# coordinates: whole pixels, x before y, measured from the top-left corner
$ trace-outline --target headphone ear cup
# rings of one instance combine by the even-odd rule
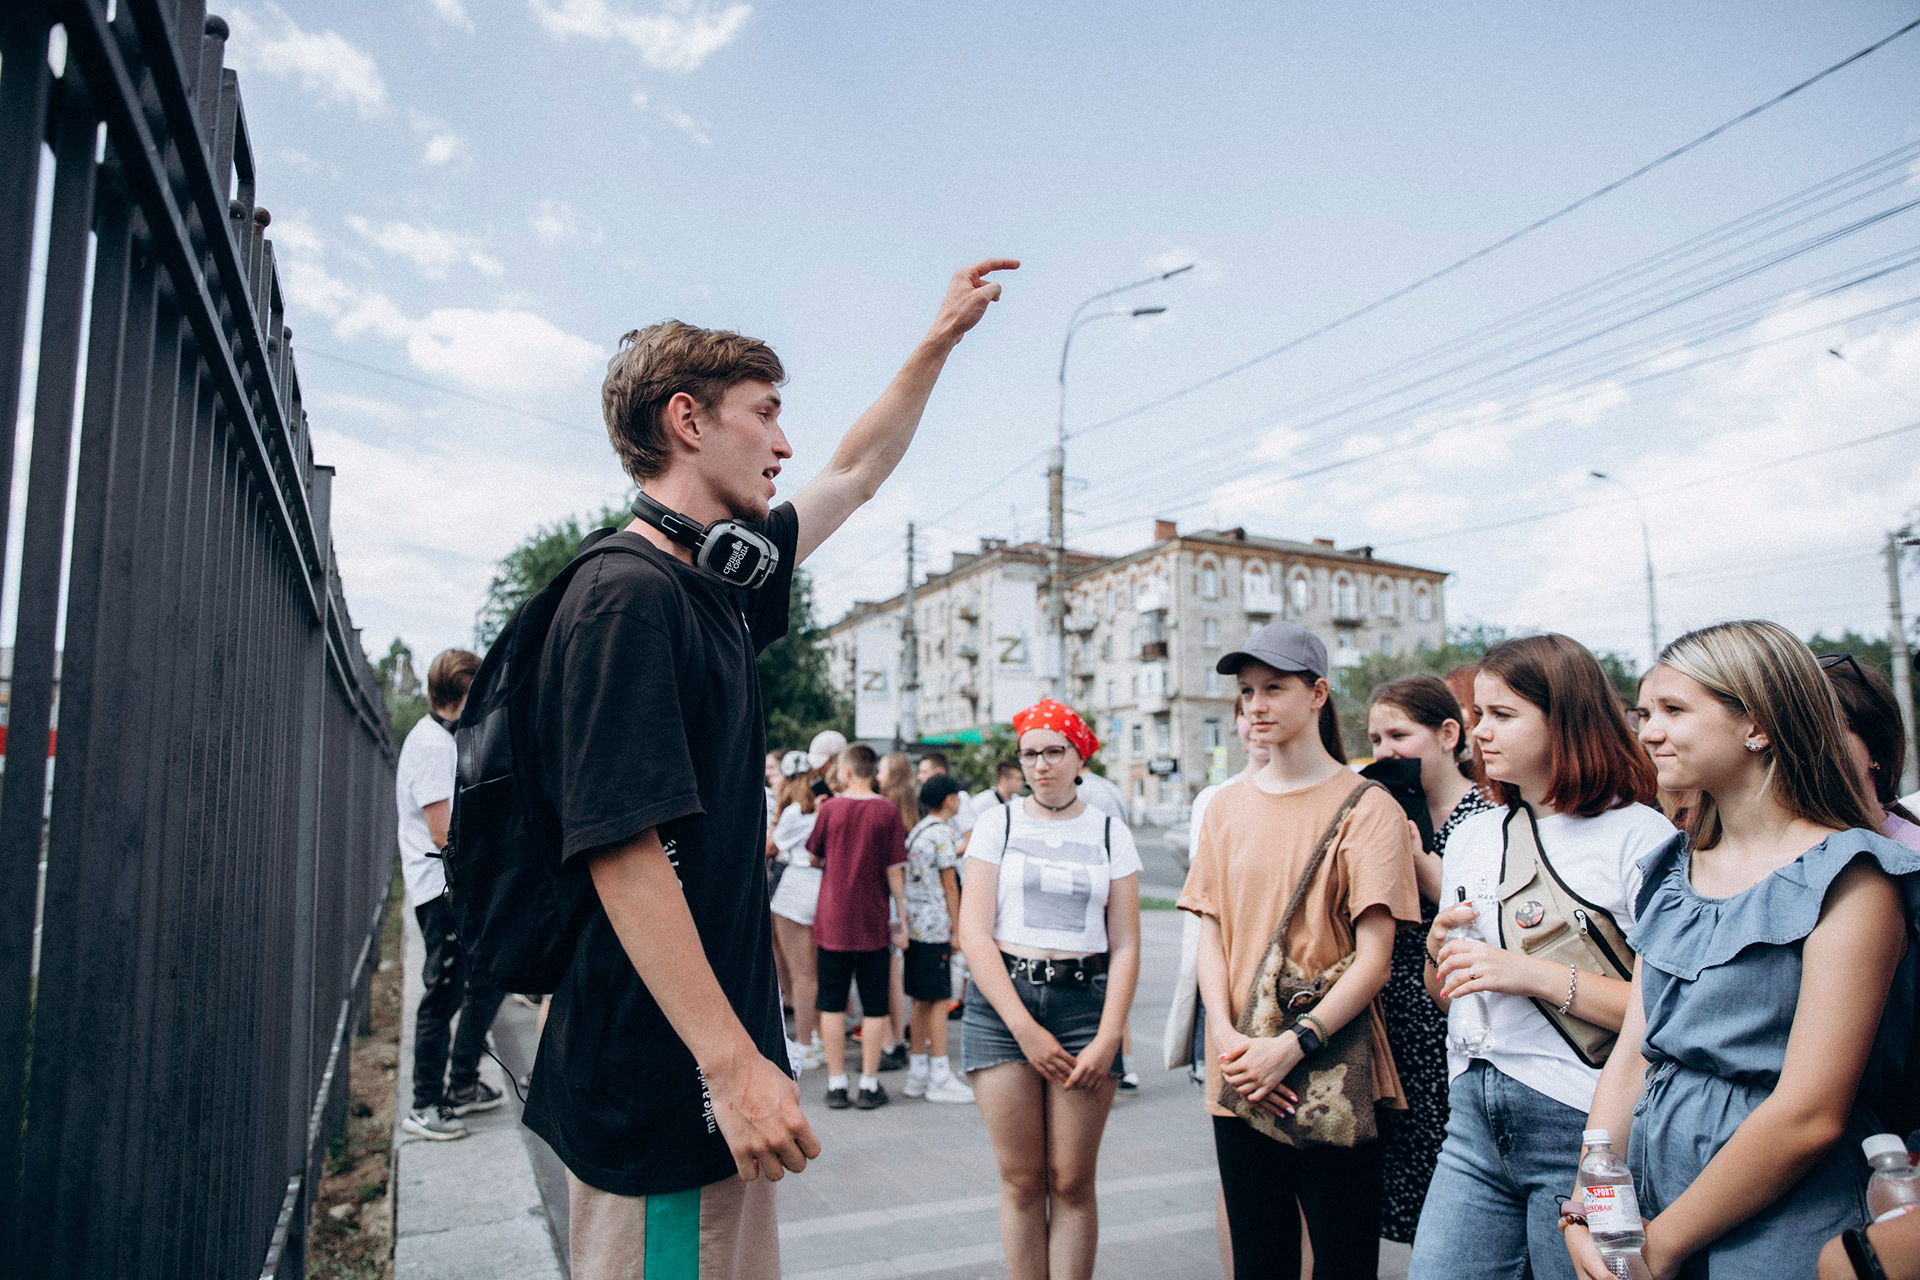
[[[720,520],[709,526],[695,555],[696,564],[730,585],[753,590],[763,585],[778,567],[780,556],[778,548],[767,538],[756,530],[731,520]]]

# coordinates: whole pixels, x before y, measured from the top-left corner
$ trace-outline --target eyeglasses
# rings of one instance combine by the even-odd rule
[[[1817,659],[1822,671],[1831,671],[1843,664],[1852,668],[1856,680],[1863,684],[1868,683],[1864,672],[1852,654],[1842,653],[1822,655]]]
[[[1057,764],[1063,762],[1069,748],[1062,745],[1053,745],[1039,749],[1022,749],[1016,754],[1022,766],[1030,766],[1044,759],[1048,764]]]

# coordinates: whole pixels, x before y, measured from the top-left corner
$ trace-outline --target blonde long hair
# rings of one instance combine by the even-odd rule
[[[882,757],[879,763],[877,790],[896,805],[901,815],[904,826],[910,831],[919,820],[918,791],[915,767],[911,758],[905,752],[892,752]]]
[[[1852,764],[1843,716],[1830,683],[1806,645],[1780,625],[1762,619],[1725,622],[1690,632],[1670,643],[1660,655],[1660,663],[1699,682],[1736,715],[1750,717],[1768,740],[1764,787],[1777,802],[1792,815],[1830,828],[1880,830],[1878,808]],[[1712,848],[1724,832],[1714,797],[1702,792],[1687,821],[1688,835],[1695,848]]]

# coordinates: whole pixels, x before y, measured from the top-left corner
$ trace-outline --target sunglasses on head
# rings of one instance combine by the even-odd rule
[[[1824,671],[1830,671],[1844,664],[1852,668],[1855,678],[1862,684],[1867,683],[1865,674],[1854,656],[1849,653],[1844,652],[1818,656],[1819,667]]]

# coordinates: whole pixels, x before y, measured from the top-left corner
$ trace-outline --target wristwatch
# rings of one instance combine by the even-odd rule
[[[1309,1057],[1322,1047],[1322,1041],[1319,1035],[1312,1027],[1302,1024],[1296,1024],[1292,1029],[1297,1039],[1304,1057]]]

